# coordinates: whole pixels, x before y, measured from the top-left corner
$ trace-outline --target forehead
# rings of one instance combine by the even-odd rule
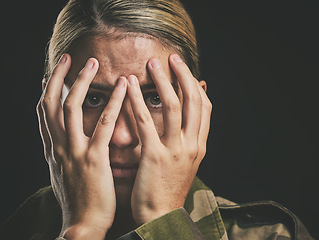
[[[77,41],[70,52],[72,59],[72,65],[67,79],[73,83],[80,70],[82,69],[86,62],[91,57],[96,58],[99,62],[99,70],[93,82],[108,84],[113,86],[120,76],[127,76],[132,74],[136,75],[141,83],[151,81],[147,69],[147,62],[152,58],[158,58],[161,62],[166,73],[169,78],[172,78],[172,73],[169,67],[168,58],[173,51],[164,46],[159,40],[146,35],[128,35],[122,38],[112,39],[99,36],[88,36]]]

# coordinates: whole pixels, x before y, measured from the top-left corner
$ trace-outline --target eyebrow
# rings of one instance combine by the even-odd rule
[[[108,92],[112,92],[114,89],[114,87],[106,84],[96,83],[91,83],[90,86],[91,89],[95,89],[104,91]],[[156,89],[156,87],[154,83],[152,82],[150,83],[142,84],[141,87],[142,92],[144,91]],[[175,83],[171,83],[171,84],[176,91],[178,89],[178,85]]]
[[[101,90],[103,91],[112,92],[114,88],[114,87],[109,85],[97,83],[91,83],[89,87],[91,89]]]

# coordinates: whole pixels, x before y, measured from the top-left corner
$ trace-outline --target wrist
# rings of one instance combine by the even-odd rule
[[[150,222],[165,215],[174,210],[176,210],[176,208],[171,208],[173,209],[150,210],[145,212],[148,212],[140,215],[141,216],[137,216],[136,215],[135,220],[138,225],[142,225],[146,223]]]
[[[106,235],[107,231],[106,229],[102,229],[98,227],[92,226],[76,225],[74,225],[61,230],[60,237],[62,237],[67,240],[82,240],[93,239],[100,240],[98,239],[104,240]]]

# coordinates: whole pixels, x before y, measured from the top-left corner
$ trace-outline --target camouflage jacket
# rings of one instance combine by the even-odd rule
[[[212,191],[197,178],[196,178],[186,200],[184,208],[177,209],[169,213],[139,227],[135,230],[119,238],[118,240],[151,240],[155,239],[176,240],[204,239],[209,240],[243,240],[251,239],[255,240],[259,239],[278,240],[294,239],[303,240],[313,239],[296,216],[284,207],[274,202],[258,202],[243,204],[237,204],[219,197],[215,197]],[[55,238],[59,235],[61,224],[61,211],[50,186],[40,190],[25,201],[7,222],[0,228],[0,240],[18,240],[29,239],[36,240],[55,239],[63,240],[63,238]]]

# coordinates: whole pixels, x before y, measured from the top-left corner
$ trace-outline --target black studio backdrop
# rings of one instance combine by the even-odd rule
[[[273,200],[282,204],[294,212],[306,225],[315,238],[319,236],[319,231],[317,227],[319,210],[318,185],[319,181],[318,170],[319,165],[318,140],[318,87],[319,75],[318,42],[319,4],[310,3],[294,4],[287,1],[274,4],[217,4],[210,1],[183,1],[192,16],[197,29],[200,51],[201,79],[206,80],[208,84],[208,94],[214,106],[211,131],[207,147],[207,155],[200,168],[199,177],[219,195],[239,203],[260,200]],[[41,94],[41,84],[46,45],[52,31],[53,22],[66,1],[16,1],[2,5],[1,26],[2,55],[1,74],[1,163],[0,168],[1,198],[0,221],[3,222],[27,197],[38,189],[49,184],[49,172],[44,158],[35,109],[36,104]]]

